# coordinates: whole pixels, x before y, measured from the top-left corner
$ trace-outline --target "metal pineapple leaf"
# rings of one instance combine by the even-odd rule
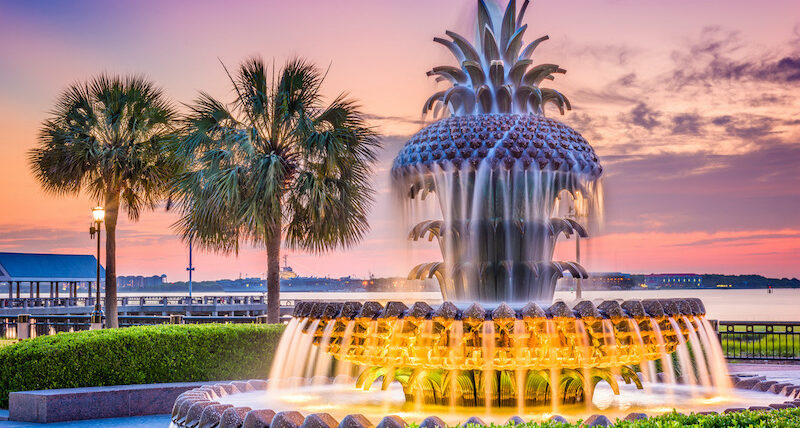
[[[545,105],[551,103],[563,114],[572,107],[566,97],[558,91],[548,88],[539,89],[539,85],[546,80],[554,80],[554,74],[567,72],[555,64],[541,64],[534,66],[531,58],[534,51],[548,36],[538,38],[524,47],[523,38],[528,26],[521,24],[530,1],[525,1],[517,16],[515,0],[510,0],[502,15],[488,7],[484,0],[478,0],[477,29],[478,39],[476,44],[472,44],[464,37],[452,31],[444,32],[451,40],[435,37],[433,41],[447,47],[460,66],[438,66],[427,72],[428,76],[436,76],[437,81],[448,81],[452,88],[438,92],[429,98],[423,109],[423,115],[432,112],[435,118],[441,115],[462,116],[485,113],[521,113],[545,114]]]

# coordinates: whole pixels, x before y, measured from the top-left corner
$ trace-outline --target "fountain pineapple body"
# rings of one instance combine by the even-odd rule
[[[588,178],[596,178],[600,176],[602,168],[593,149],[579,133],[561,122],[538,114],[511,114],[485,113],[463,116],[455,116],[442,119],[426,127],[413,136],[401,150],[395,160],[392,171],[395,176],[403,176],[432,173],[438,169],[475,171],[484,166],[490,169],[560,172],[564,175],[584,176]]]
[[[586,271],[575,262],[552,262],[554,243],[561,233],[586,236],[586,230],[574,220],[551,218],[556,199],[566,190],[579,206],[592,207],[598,202],[597,188],[602,169],[592,148],[580,134],[562,123],[544,116],[544,107],[551,104],[563,112],[571,107],[566,97],[556,90],[538,86],[544,81],[566,71],[553,64],[532,65],[531,55],[546,36],[523,47],[522,38],[528,26],[521,24],[528,2],[523,5],[517,18],[515,1],[511,1],[504,14],[493,14],[483,1],[479,1],[478,26],[479,41],[475,47],[458,34],[447,32],[451,40],[433,39],[448,48],[460,62],[460,67],[438,66],[428,73],[451,83],[450,87],[433,95],[426,103],[423,112],[448,115],[414,135],[396,157],[392,171],[397,186],[412,202],[432,192],[437,195],[442,213],[442,221],[427,221],[414,226],[410,238],[419,239],[426,235],[438,238],[444,261],[417,265],[408,276],[412,279],[437,278],[445,298],[450,300],[492,302],[552,301],[556,280],[568,271],[573,277],[587,277]]]

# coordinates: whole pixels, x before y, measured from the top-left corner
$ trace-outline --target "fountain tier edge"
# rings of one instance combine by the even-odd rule
[[[657,300],[602,301],[597,307],[590,301],[580,301],[571,308],[565,302],[556,302],[545,310],[533,302],[515,307],[504,302],[488,309],[476,302],[463,309],[448,301],[435,308],[421,301],[408,306],[401,302],[388,302],[384,308],[379,302],[351,303],[302,302],[298,304],[281,342],[270,377],[272,390],[297,386],[300,378],[354,376],[356,387],[368,390],[381,378],[380,389],[386,390],[395,381],[402,386],[406,400],[411,403],[473,407],[518,407],[578,403],[589,399],[597,384],[605,381],[615,394],[619,394],[619,380],[642,389],[642,380],[651,381],[656,378],[657,366],[671,384],[679,375],[686,384],[727,390],[730,386],[724,363],[718,365],[721,352],[705,317],[705,308],[699,299],[665,299]],[[306,363],[298,364],[297,355],[312,354]]]
[[[266,390],[268,383],[263,380],[210,385],[188,391],[176,400],[172,415],[173,427],[214,427],[268,426],[275,421],[276,414],[292,420],[290,425],[275,424],[288,427],[345,428],[370,428],[387,419],[396,423],[399,419],[402,423],[382,426],[402,426],[409,423],[421,423],[426,420],[440,419],[450,426],[465,426],[470,423],[502,425],[508,421],[545,421],[556,415],[574,422],[599,411],[611,420],[624,418],[631,413],[653,416],[675,410],[682,413],[721,412],[731,408],[741,409],[754,406],[765,408],[784,399],[774,393],[745,390],[735,390],[732,394],[708,398],[710,392],[698,387],[657,383],[644,383],[642,391],[631,385],[621,385],[621,395],[617,396],[604,384],[599,385],[594,395],[591,410],[582,405],[561,406],[556,409],[526,408],[498,408],[489,413],[481,409],[426,405],[407,405],[401,387],[395,384],[386,391],[365,391],[354,388],[347,378],[331,383],[310,384],[283,390],[278,393]],[[326,425],[313,424],[324,418]]]

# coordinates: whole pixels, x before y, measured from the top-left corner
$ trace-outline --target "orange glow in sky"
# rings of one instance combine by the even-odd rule
[[[551,84],[569,97],[574,109],[559,119],[581,132],[590,141],[605,167],[606,223],[602,233],[587,240],[583,263],[592,271],[729,273],[800,277],[800,116],[800,8],[794,0],[762,2],[718,0],[702,1],[537,0],[529,8],[527,41],[548,33],[551,39],[537,50],[536,62],[558,63],[569,72]],[[329,97],[343,91],[358,99],[383,137],[385,147],[375,179],[378,200],[371,216],[371,234],[357,247],[321,256],[289,253],[289,263],[302,275],[404,276],[415,263],[441,259],[434,245],[414,244],[415,252],[408,253],[396,209],[390,201],[388,171],[393,156],[409,136],[421,128],[421,105],[438,86],[424,74],[433,66],[451,63],[447,50],[431,41],[448,29],[471,35],[473,1],[460,0],[424,0],[269,1],[115,2],[81,0],[70,2],[0,2],[0,251],[93,253],[88,233],[94,201],[81,197],[56,197],[43,193],[28,169],[26,153],[35,143],[39,127],[59,93],[69,84],[102,72],[143,73],[163,87],[176,104],[190,102],[200,89],[229,100],[228,82],[219,61],[232,66],[251,54],[281,61],[297,54],[330,69],[325,84]],[[118,234],[118,273],[148,275],[166,273],[171,281],[185,279],[188,253],[170,227],[177,217],[162,210],[144,214],[138,223],[122,220]],[[196,253],[195,279],[264,275],[266,260],[264,249],[246,248],[237,257]],[[568,259],[575,243],[566,240],[558,249]]]

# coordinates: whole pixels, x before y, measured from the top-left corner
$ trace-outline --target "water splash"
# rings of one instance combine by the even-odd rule
[[[436,239],[443,256],[442,262],[424,263],[413,267],[408,279],[438,279],[444,300],[496,303],[500,301],[551,303],[557,280],[565,275],[577,278],[588,278],[588,273],[575,261],[552,261],[555,245],[560,236],[570,237],[573,233],[588,238],[588,229],[574,219],[553,217],[557,198],[570,199],[579,210],[577,217],[594,223],[603,203],[599,199],[601,183],[594,177],[582,174],[579,170],[566,172],[516,169],[508,170],[493,170],[490,161],[482,161],[474,171],[465,165],[461,168],[432,166],[426,171],[398,178],[394,186],[406,195],[412,195],[403,202],[413,206],[430,193],[437,194],[442,220],[408,218],[404,220],[411,230],[409,237],[413,240]]]

